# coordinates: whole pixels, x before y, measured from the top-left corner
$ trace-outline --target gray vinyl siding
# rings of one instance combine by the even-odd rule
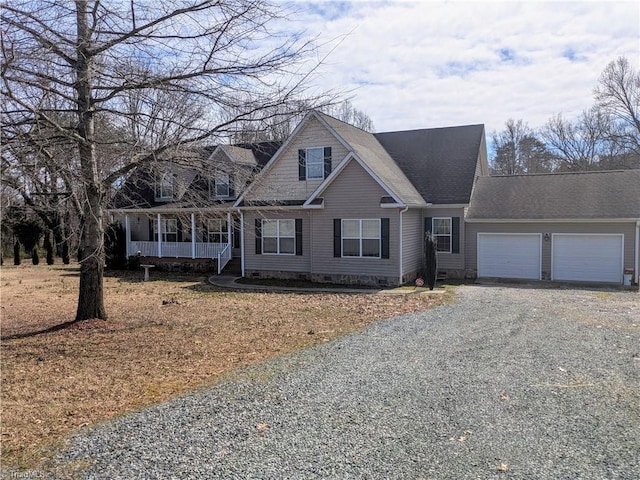
[[[634,268],[635,258],[635,223],[605,223],[586,222],[582,223],[466,223],[466,256],[467,268],[477,274],[477,233],[538,233],[543,235],[547,232],[551,238],[547,241],[543,239],[542,244],[542,279],[549,279],[551,274],[552,234],[557,233],[582,233],[605,234],[624,234],[624,268]]]
[[[440,270],[465,270],[465,235],[464,208],[431,208],[423,210],[423,218],[430,217],[452,217],[460,217],[460,253],[457,254],[453,253],[438,252],[437,256],[438,268]]]
[[[313,246],[312,268],[314,274],[339,275],[383,276],[399,278],[399,216],[397,208],[380,208],[381,197],[388,195],[380,186],[355,160],[351,160],[340,174],[323,193],[324,209],[312,210],[313,224],[312,238]],[[334,258],[333,223],[335,218],[346,219],[369,219],[390,218],[390,259],[340,257]]]
[[[310,216],[308,211],[297,209],[295,210],[284,210],[278,211],[270,210],[245,212],[244,218],[245,240],[245,269],[250,271],[257,270],[291,272],[309,273],[310,269],[311,246],[310,237]],[[262,219],[302,219],[302,256],[291,255],[255,254],[255,218]]]
[[[423,218],[422,211],[418,209],[411,209],[402,214],[403,232],[403,276],[407,277],[420,270],[422,262],[423,226]]]
[[[322,183],[323,179],[300,181],[298,175],[298,150],[316,147],[332,147],[332,171],[346,156],[348,151],[327,128],[314,117],[310,117],[290,143],[280,153],[276,161],[267,172],[256,181],[251,191],[246,194],[245,200],[250,201],[262,200],[266,201],[277,200],[306,200],[316,189]]]

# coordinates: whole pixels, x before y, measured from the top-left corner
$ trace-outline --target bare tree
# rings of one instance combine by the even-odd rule
[[[624,150],[635,152],[636,155],[640,155],[640,71],[634,71],[626,57],[621,57],[609,63],[601,75],[599,84],[594,91],[596,106],[603,114],[608,116],[616,126],[611,132],[612,140],[620,144]]]
[[[507,175],[548,172],[553,169],[552,158],[545,146],[523,120],[517,120],[509,119],[505,124],[505,129],[499,132],[494,132],[490,135],[494,152],[491,161],[492,173]]]
[[[365,112],[354,107],[352,103],[349,99],[347,99],[337,104],[330,105],[323,109],[324,112],[342,121],[350,124],[368,132],[374,132],[375,130],[374,124],[372,120]]]
[[[177,3],[172,0],[109,2],[94,0],[14,0],[2,5],[2,93],[4,105],[2,125],[24,125],[32,129],[48,129],[68,143],[67,162],[56,155],[52,159],[73,181],[83,223],[80,246],[83,252],[76,320],[107,317],[103,297],[104,233],[104,211],[110,187],[137,167],[158,160],[167,160],[205,139],[216,138],[232,133],[237,122],[247,120],[258,122],[276,106],[287,105],[294,110],[306,95],[305,86],[310,73],[302,71],[300,60],[313,50],[313,44],[299,41],[300,36],[285,36],[270,30],[282,12],[279,7],[257,0],[187,0]],[[201,107],[196,116],[173,115],[162,102],[170,97]],[[99,130],[106,123],[123,132],[115,139],[101,138]],[[146,138],[137,128],[141,121],[145,127]],[[223,112],[234,111],[233,118],[225,118]],[[106,155],[110,148],[116,155]]]
[[[612,146],[609,141],[612,126],[608,118],[595,108],[583,112],[575,121],[566,120],[559,114],[550,119],[541,131],[541,135],[547,145],[559,162],[558,169],[568,171],[583,171],[600,169],[600,159],[610,153]]]

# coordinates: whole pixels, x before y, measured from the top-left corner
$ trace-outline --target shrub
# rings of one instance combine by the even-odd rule
[[[429,288],[431,291],[435,287],[437,272],[437,244],[434,236],[429,232],[425,235],[424,268],[424,277]]]
[[[105,230],[105,259],[107,267],[111,269],[125,269],[127,261],[126,256],[126,237],[124,228],[120,222],[115,222],[110,224],[109,224]]]
[[[141,258],[137,256],[129,256],[128,259],[128,269],[131,270],[139,270],[140,268]]]
[[[13,231],[27,252],[32,251],[37,245],[42,234],[43,230],[41,224],[37,220],[31,219],[25,219],[13,225]]]
[[[46,232],[44,240],[44,247],[46,250],[46,259],[47,265],[53,265],[54,263],[54,251],[53,244],[51,240],[50,232]]]
[[[21,245],[19,240],[16,240],[14,244],[14,265],[20,265],[21,263]]]
[[[70,258],[68,240],[65,240],[62,246],[62,258],[63,264],[68,265],[70,264]]]

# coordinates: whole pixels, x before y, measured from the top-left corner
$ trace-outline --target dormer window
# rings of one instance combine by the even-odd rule
[[[300,149],[298,153],[299,155],[299,180],[321,180],[327,177],[331,172],[331,147],[313,147],[315,148]]]
[[[155,193],[156,200],[171,200],[173,197],[174,179],[174,175],[170,172],[165,172],[157,177]]]
[[[228,198],[233,195],[232,190],[230,184],[231,179],[229,174],[224,172],[216,172],[214,176],[210,182],[210,194],[212,198]]]

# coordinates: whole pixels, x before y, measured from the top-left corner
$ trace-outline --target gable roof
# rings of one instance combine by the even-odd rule
[[[426,205],[424,198],[390,156],[373,134],[341,121],[323,113],[317,112],[317,114],[330,128],[337,135],[351,148],[357,159],[374,176],[378,182],[382,182],[385,189],[393,193],[405,205]],[[327,187],[329,183],[321,185],[312,197],[314,197]],[[347,157],[344,161],[350,161]]]
[[[635,170],[583,172],[504,176],[480,177],[477,182],[466,220],[499,219],[518,219],[522,220],[547,219],[640,219],[640,169]]]
[[[465,204],[470,202],[478,158],[484,141],[484,124],[380,133],[373,134],[376,138],[414,186],[426,202],[437,204]]]

